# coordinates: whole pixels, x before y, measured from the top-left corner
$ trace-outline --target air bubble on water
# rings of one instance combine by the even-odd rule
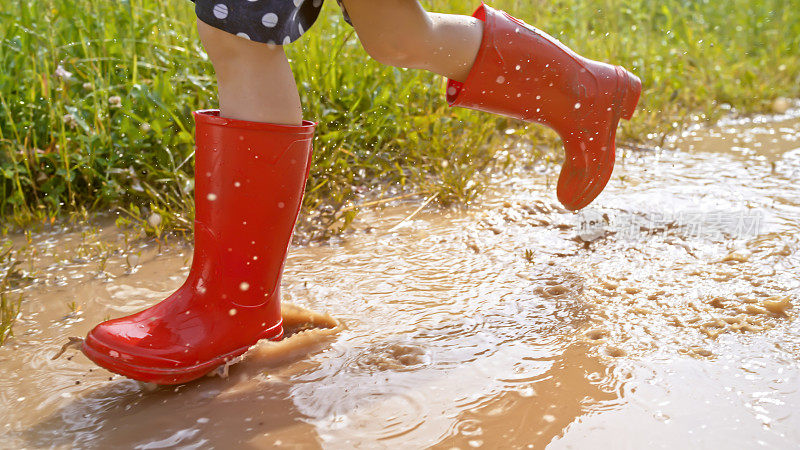
[[[207,199],[210,201],[215,201],[217,199],[217,195],[213,193],[209,193],[207,196]]]
[[[228,313],[229,313],[230,316],[235,316],[237,314],[237,310],[235,308],[231,308],[233,309],[230,309]]]
[[[505,83],[506,80],[504,76],[501,75],[497,77],[496,81],[498,84],[502,84]]]
[[[517,70],[521,70],[521,65],[516,65],[515,69]]]
[[[253,259],[255,261],[259,260],[258,259],[258,256],[254,256]]]
[[[241,282],[239,287],[241,291],[245,291],[249,290],[250,286],[249,283],[245,282]]]

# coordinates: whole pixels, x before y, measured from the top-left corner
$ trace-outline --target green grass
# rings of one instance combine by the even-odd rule
[[[44,0],[8,2],[0,11],[0,212],[4,224],[48,223],[58,217],[124,208],[129,219],[148,227],[146,218],[157,212],[163,219],[158,229],[189,230],[192,216],[192,110],[216,106],[212,68],[196,37],[192,4],[186,0]],[[556,147],[555,137],[538,126],[524,126],[485,114],[448,108],[443,100],[443,80],[428,73],[384,67],[366,57],[350,27],[341,20],[331,0],[322,19],[301,41],[289,47],[307,118],[320,121],[314,164],[305,205],[317,222],[328,225],[347,204],[359,200],[365,188],[396,185],[398,191],[438,193],[439,202],[469,202],[483,187],[475,176],[507,139],[529,139]],[[693,114],[708,118],[717,117],[722,102],[744,111],[761,111],[777,96],[798,97],[800,91],[800,10],[781,0],[715,2],[679,0],[523,1],[499,0],[494,3],[558,37],[583,55],[631,67],[644,81],[642,107],[633,123],[623,126],[621,139],[643,142],[673,130]],[[475,5],[463,1],[437,0],[424,3],[433,11],[469,14]],[[510,136],[497,132],[509,128],[518,130]],[[349,209],[345,221],[356,211]]]

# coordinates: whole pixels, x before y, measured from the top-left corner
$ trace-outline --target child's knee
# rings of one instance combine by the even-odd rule
[[[400,30],[395,30],[383,32],[374,35],[360,36],[362,45],[371,58],[383,64],[396,67],[411,68],[418,68],[424,66],[426,53],[424,51],[425,40],[417,33],[405,33]]]

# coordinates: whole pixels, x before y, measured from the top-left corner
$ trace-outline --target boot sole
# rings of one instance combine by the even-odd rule
[[[278,341],[283,338],[282,320],[279,324],[269,329],[265,335],[257,339],[254,343],[238,349],[208,361],[186,367],[172,368],[159,368],[136,365],[125,362],[93,347],[91,343],[97,341],[90,336],[84,341],[81,350],[88,358],[98,365],[114,373],[139,381],[161,385],[172,385],[183,384],[198,379],[211,372],[218,367],[229,362],[245,353],[259,341],[265,339]]]
[[[618,91],[620,93],[617,99],[619,107],[618,111],[621,119],[629,120],[633,117],[640,98],[642,87],[641,80],[635,75],[620,66],[617,66],[617,72],[623,80]],[[568,206],[564,205],[570,210],[577,211],[589,205],[604,189],[608,181],[607,179],[599,189],[593,185],[598,181],[594,179],[583,193],[579,196],[579,200]],[[619,120],[612,121],[614,131],[616,130]],[[613,160],[611,164],[613,167]]]

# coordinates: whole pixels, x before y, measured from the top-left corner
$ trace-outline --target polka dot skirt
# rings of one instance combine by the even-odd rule
[[[195,9],[198,19],[214,27],[243,38],[263,43],[282,45],[288,44],[296,40],[301,36],[317,21],[324,0],[193,0],[196,5]],[[346,22],[351,23],[341,0],[337,0],[342,9]]]

